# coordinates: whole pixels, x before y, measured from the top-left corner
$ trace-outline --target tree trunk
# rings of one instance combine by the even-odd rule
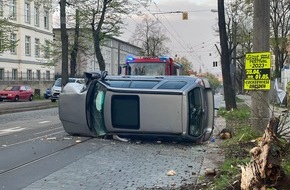
[[[95,28],[95,14],[94,16],[92,24],[93,35],[94,41],[94,46],[96,57],[98,61],[99,67],[101,71],[105,71],[105,62],[101,52],[100,42],[101,38],[100,37],[101,33],[101,29],[104,22],[105,16],[106,11],[108,3],[112,2],[110,1],[112,0],[105,0],[103,1],[102,12],[99,21],[98,20],[97,28]],[[98,10],[97,11],[98,13]]]
[[[228,45],[228,38],[226,30],[225,18],[224,7],[224,0],[218,0],[218,21],[220,37],[221,49],[221,60],[222,72],[224,91],[224,97],[226,106],[226,110],[230,110],[235,109],[237,108],[234,90],[232,84],[232,82],[230,72],[230,55]]]
[[[66,0],[60,0],[60,15],[61,29],[61,33],[62,51],[62,74],[61,72],[62,78],[62,87],[64,87],[68,82],[68,36],[66,26]]]
[[[80,25],[79,20],[79,11],[80,10],[76,9],[76,21],[75,28],[74,43],[73,48],[71,54],[70,76],[73,77],[77,76],[76,75],[76,66],[77,66],[76,62],[78,50],[79,44],[79,23]]]
[[[105,71],[105,62],[101,52],[100,43],[99,34],[95,34],[94,37],[94,45],[95,49],[96,57],[98,61],[99,67],[101,71]]]
[[[279,118],[272,117],[269,122],[266,129],[262,140],[257,147],[254,147],[250,152],[252,157],[252,161],[245,166],[241,167],[242,172],[241,183],[241,190],[266,190],[266,188],[276,184],[278,180],[280,180],[283,176],[283,172],[280,165],[282,152],[280,142],[277,137],[276,134],[279,122]]]

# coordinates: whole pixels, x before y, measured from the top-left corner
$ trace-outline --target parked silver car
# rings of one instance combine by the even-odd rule
[[[182,137],[193,141],[200,142],[206,141],[211,137],[214,126],[214,100],[212,90],[207,79],[185,76],[106,76],[106,72],[100,73],[86,73],[86,84],[84,85],[73,83],[69,83],[64,87],[63,91],[60,95],[59,106],[59,116],[65,131],[70,134],[96,137],[106,135],[147,135],[170,136]]]
[[[51,102],[54,102],[59,99],[59,96],[62,90],[62,80],[61,78],[57,78],[59,79],[55,80],[54,84],[52,85],[51,92],[51,97],[50,95]],[[69,78],[68,81],[68,83],[75,83],[84,84],[85,82],[86,81],[82,78]]]

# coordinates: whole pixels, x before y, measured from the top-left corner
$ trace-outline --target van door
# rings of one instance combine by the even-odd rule
[[[86,106],[87,107],[86,112],[88,125],[91,131],[95,133],[96,136],[101,136],[106,135],[107,131],[104,122],[104,103],[106,92],[106,88],[102,85],[96,80],[92,81],[87,93],[87,97]]]

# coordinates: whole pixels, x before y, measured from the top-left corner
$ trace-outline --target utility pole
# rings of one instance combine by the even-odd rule
[[[254,9],[253,32],[253,52],[269,52],[270,48],[269,42],[270,38],[270,0],[254,0]],[[266,127],[270,117],[269,100],[269,91],[252,90],[250,94],[251,94],[251,101],[252,105],[251,116],[251,123],[253,127],[262,133],[265,128]]]

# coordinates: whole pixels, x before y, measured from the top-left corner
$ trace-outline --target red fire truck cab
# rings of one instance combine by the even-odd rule
[[[181,75],[182,73],[182,65],[179,63],[174,62],[172,58],[168,57],[138,57],[128,56],[126,60],[126,64],[123,68],[123,73],[126,75],[145,75],[149,76],[149,75],[153,76],[164,75]]]

